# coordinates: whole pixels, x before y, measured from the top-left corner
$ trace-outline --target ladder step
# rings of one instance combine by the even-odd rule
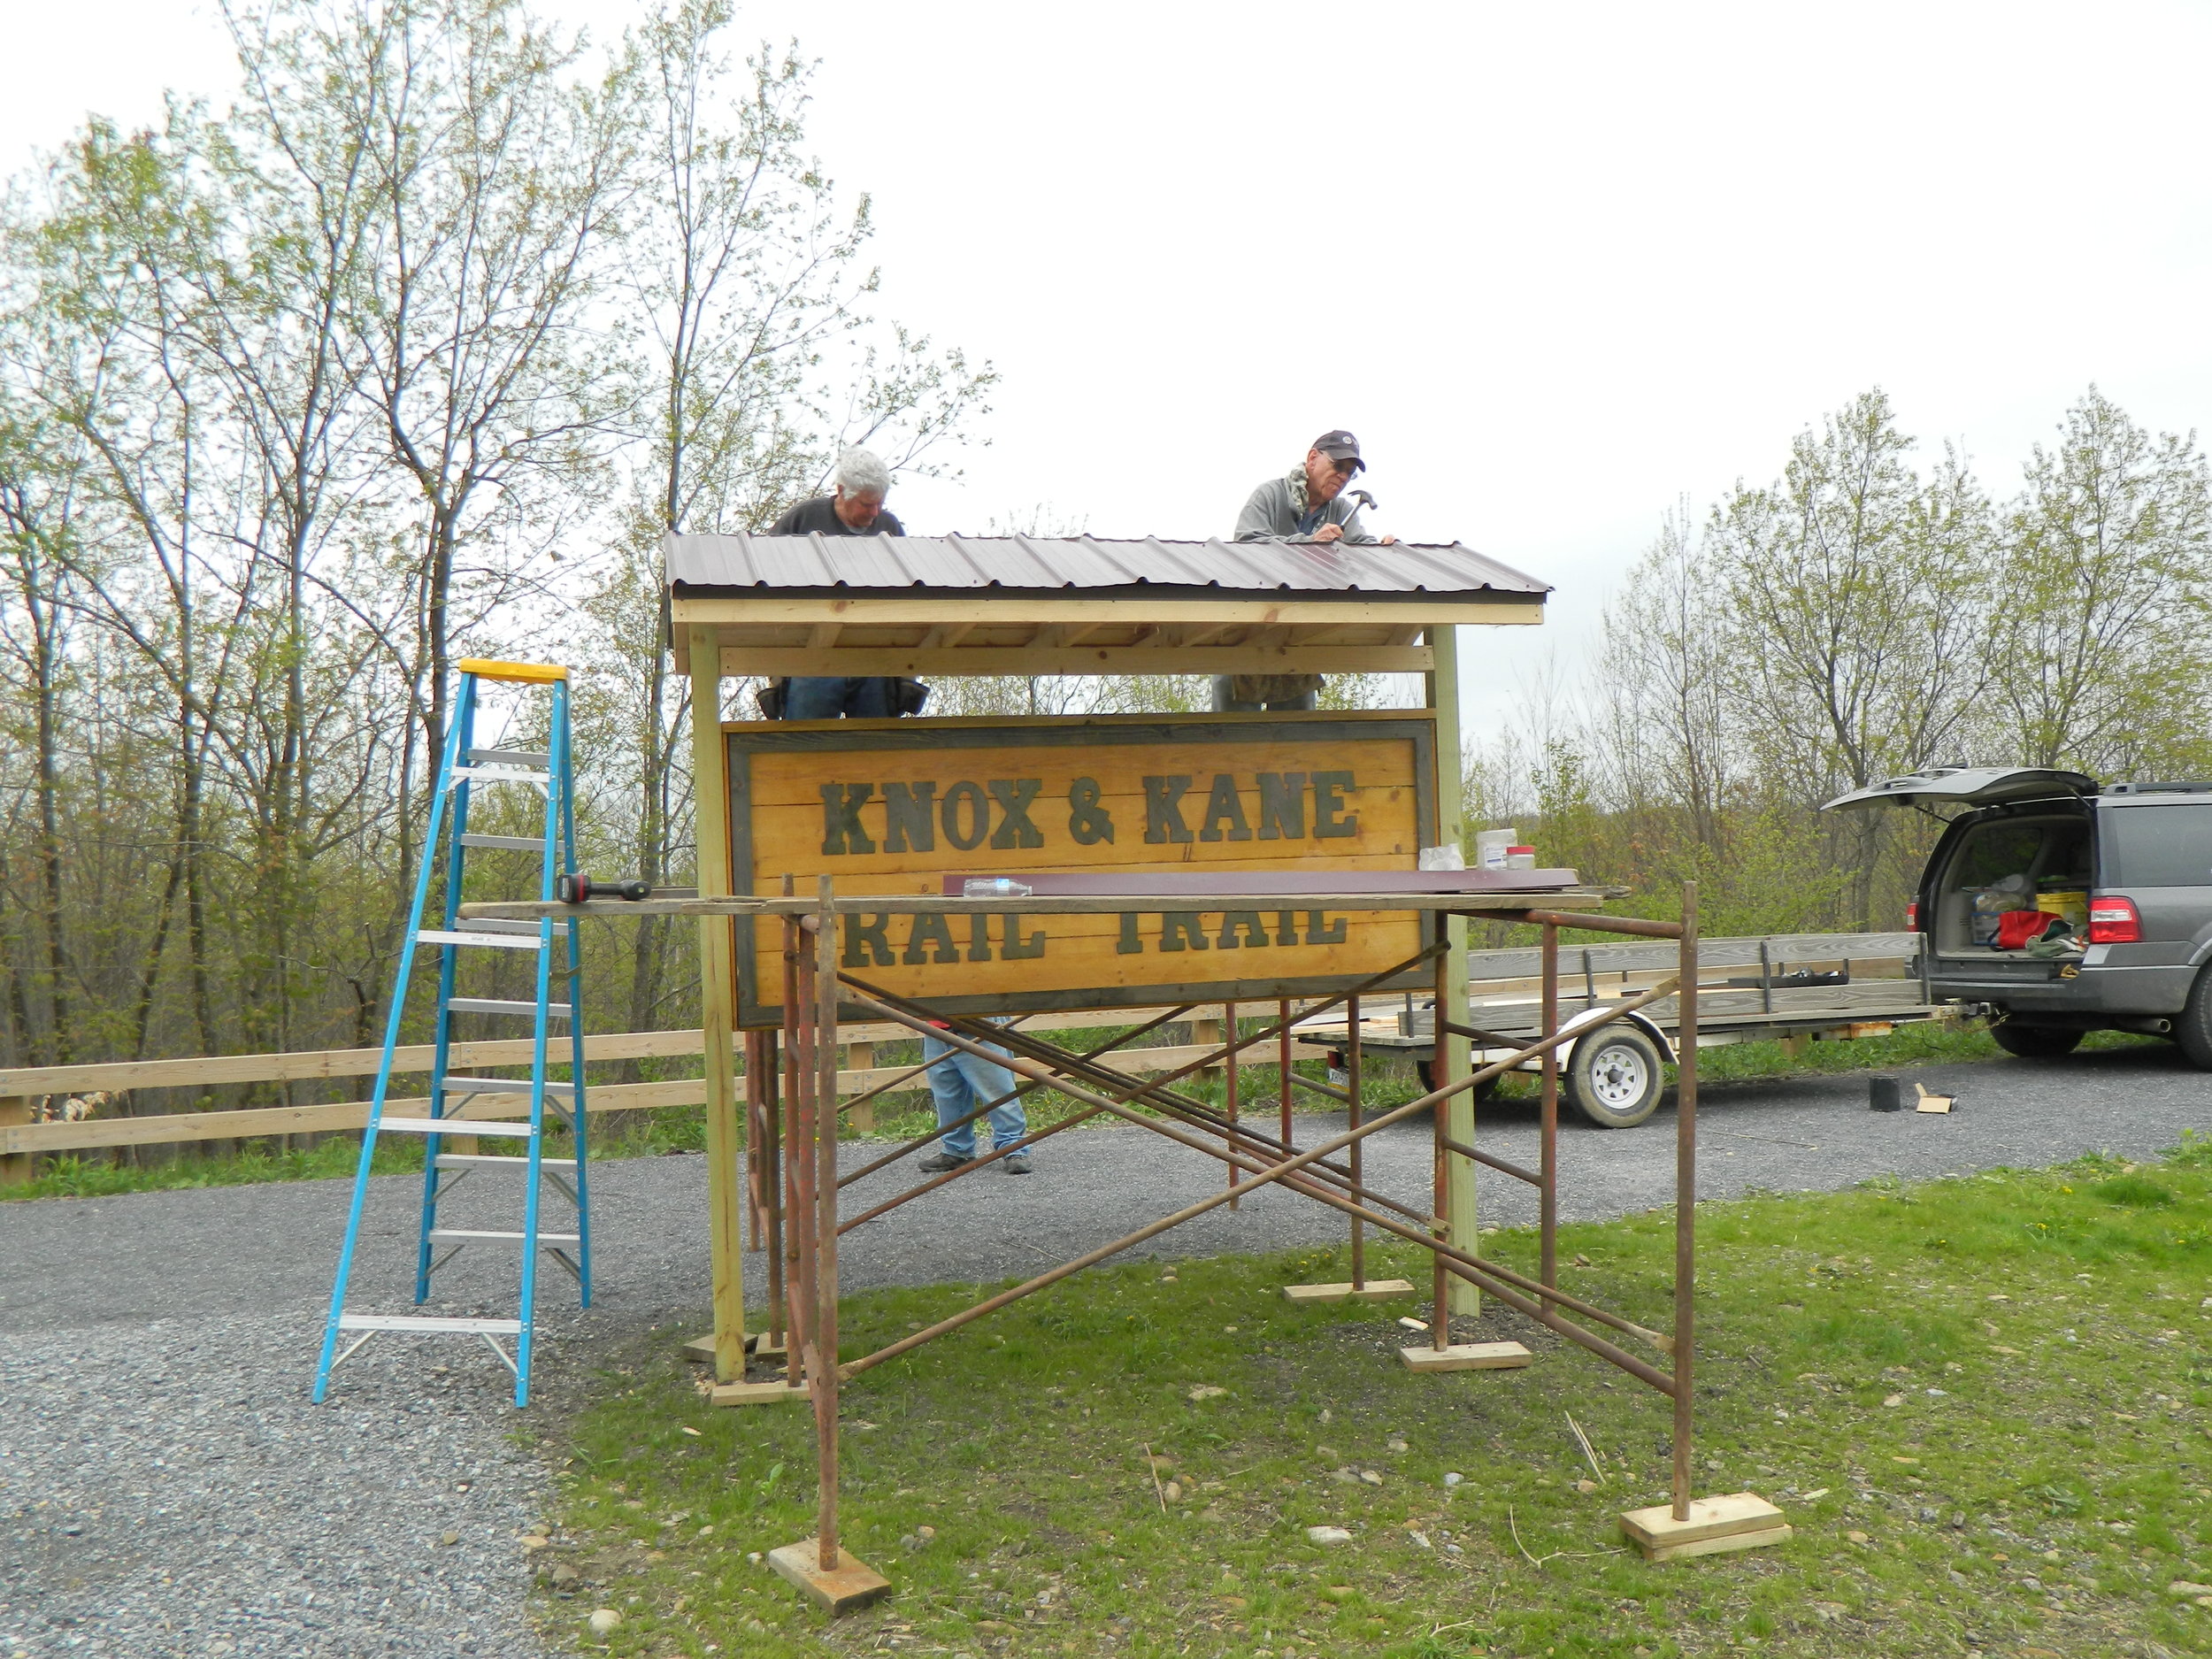
[[[434,1227],[428,1236],[433,1242],[480,1240],[521,1242],[526,1235],[518,1231],[448,1229]],[[556,1233],[541,1231],[537,1236],[541,1248],[580,1242],[580,1234]]]
[[[458,924],[461,930],[479,933],[494,933],[535,938],[540,934],[541,923],[532,920],[483,917],[466,918]]]
[[[534,1086],[529,1079],[504,1079],[473,1077],[458,1077],[449,1075],[443,1079],[444,1091],[455,1094],[508,1093],[527,1094]],[[575,1086],[572,1082],[548,1079],[543,1086],[545,1092],[573,1096]]]
[[[470,848],[512,849],[543,853],[545,847],[542,839],[525,837],[470,833],[464,833],[458,838],[460,845]]]
[[[426,929],[416,934],[416,943],[421,944],[488,947],[535,951],[542,947],[537,936],[525,937],[479,933],[465,933]]]
[[[466,1155],[441,1153],[435,1162],[438,1168],[470,1168],[484,1167],[512,1170],[526,1173],[528,1167],[526,1157],[490,1155]],[[541,1158],[540,1166],[542,1171],[573,1171],[576,1167],[576,1160]]]
[[[468,757],[470,763],[502,763],[512,765],[543,768],[550,766],[549,753],[489,748],[472,748]]]
[[[499,999],[453,997],[448,1000],[446,1006],[449,1010],[518,1016],[534,1018],[537,1006],[533,1002]],[[565,1019],[571,1018],[572,1010],[570,1004],[556,1002],[548,1004],[546,1011],[550,1018]]]
[[[472,1135],[527,1139],[534,1133],[527,1123],[462,1118],[451,1117],[442,1118],[419,1118],[385,1117],[374,1125],[380,1133]]]
[[[449,775],[449,785],[462,780],[471,780],[478,782],[515,782],[542,786],[550,782],[549,773],[539,771],[518,771],[501,768],[488,768],[465,765],[454,768]]]
[[[520,1335],[520,1319],[422,1316],[399,1316],[341,1313],[339,1324],[342,1330],[427,1333],[492,1334]]]

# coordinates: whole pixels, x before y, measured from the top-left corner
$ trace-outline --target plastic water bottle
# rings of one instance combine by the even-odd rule
[[[985,879],[971,878],[964,882],[963,896],[969,898],[1025,898],[1033,895],[1033,889],[1030,886],[1005,878]]]

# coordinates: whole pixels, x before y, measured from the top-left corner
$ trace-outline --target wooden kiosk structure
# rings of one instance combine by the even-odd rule
[[[723,708],[721,681],[733,678],[809,674],[915,676],[1421,672],[1426,687],[1422,793],[1433,804],[1423,846],[1462,841],[1459,626],[1540,626],[1548,585],[1463,547],[959,537],[764,537],[669,536],[665,554],[670,639],[678,667],[691,678],[700,897],[773,894],[786,873],[804,883],[860,862],[846,853],[783,864],[749,839],[753,791],[734,795],[757,745],[804,741],[810,726],[701,718]],[[757,977],[764,939],[741,940],[748,928],[710,917],[700,919],[709,1125],[715,1173],[711,1220],[717,1376],[741,1378],[745,1355],[734,1033],[742,985]],[[943,870],[1011,873],[1017,852],[1056,851],[1059,869],[1094,867],[1112,844],[961,848],[947,834],[905,890],[934,891]],[[992,726],[1104,734],[1128,720],[946,722],[925,717],[895,723],[900,741],[954,727],[964,744]],[[1174,716],[1178,729],[1340,725],[1342,716]],[[1152,843],[1154,856],[1124,867],[1190,868],[1182,855],[1269,849],[1225,841]],[[1476,1233],[1471,1170],[1455,1179],[1448,1214],[1456,1238]],[[1102,1000],[1067,999],[1071,1009],[1158,1002],[1171,983]],[[1368,856],[1378,868],[1413,869],[1417,846]],[[1344,867],[1348,837],[1317,841],[1327,867]],[[1287,867],[1265,856],[1208,861],[1210,868]],[[1453,1076],[1466,1071],[1466,1039],[1447,1038]],[[863,820],[879,803],[888,842],[889,800],[878,795],[857,804]],[[1471,1103],[1454,1108],[1455,1131],[1472,1140]],[[1010,1004],[985,986],[963,1010]],[[772,1025],[766,1004],[753,999],[748,1026]],[[849,738],[871,723],[838,721],[828,730]],[[741,941],[753,943],[754,972],[741,973]],[[1280,1000],[1255,985],[1247,1000]],[[800,802],[820,798],[802,781]],[[1451,986],[1463,998],[1463,970]]]
[[[1681,925],[1596,917],[1569,872],[1420,872],[1420,849],[1460,845],[1459,626],[1540,623],[1546,587],[1463,547],[966,538],[672,537],[666,546],[671,641],[692,681],[700,876],[698,897],[589,906],[611,914],[695,913],[702,931],[716,1370],[725,1398],[810,1396],[818,1425],[821,1502],[818,1536],[771,1554],[778,1570],[832,1611],[864,1603],[888,1586],[837,1544],[838,1394],[848,1379],[1263,1185],[1279,1184],[1350,1217],[1355,1279],[1320,1294],[1366,1294],[1361,1245],[1365,1228],[1428,1248],[1434,1263],[1432,1344],[1405,1353],[1415,1370],[1466,1369],[1527,1360],[1451,1343],[1449,1315],[1473,1313],[1485,1289],[1673,1399],[1674,1502],[1623,1521],[1654,1555],[1747,1547],[1787,1535],[1775,1509],[1747,1494],[1693,1506],[1690,1493],[1696,990],[1694,894]],[[841,1222],[839,1190],[914,1148],[839,1175],[839,1113],[920,1075],[920,1065],[841,1103],[836,1092],[838,1022],[851,1018],[890,1022],[1003,1064],[1019,1078],[1221,1160],[1228,1179],[1219,1192],[871,1355],[841,1363],[836,1341],[839,1234],[1009,1153],[1006,1148]],[[1557,1054],[1592,1025],[1672,996],[1682,1021],[1675,1331],[1658,1333],[1557,1290],[1555,1271]],[[722,723],[722,680],[758,675],[1322,674],[1378,671],[1423,674],[1425,709],[1388,711]],[[1465,917],[1532,922],[1544,937],[1543,1030],[1505,1061],[1470,1072],[1469,1042],[1499,1041],[1448,1016],[1465,1006]],[[1170,1006],[1120,1043],[1212,1002],[1230,1005],[1219,1048],[1149,1081],[1116,1068],[1109,1048],[1074,1054],[1019,1027],[1025,1011]],[[1565,926],[1681,940],[1678,973],[1570,1030],[1557,1018],[1557,930]],[[1359,997],[1416,988],[1437,999],[1438,1086],[1414,1103],[1362,1116]],[[1476,1086],[1537,1057],[1543,1070],[1543,1168],[1531,1172],[1475,1149]],[[1473,1170],[1478,1162],[1540,1188],[1541,1270],[1532,1278],[1479,1255]],[[1434,1118],[1434,1189],[1422,1209],[1366,1186],[1360,1144],[1375,1131],[1425,1112]],[[761,1348],[791,1356],[791,1379],[747,1385],[741,1233],[747,1187],[767,1237],[769,1317]],[[1293,1075],[1294,1025],[1342,1005],[1351,1019],[1348,1089]],[[1279,1125],[1240,1116],[1237,1056],[1279,1056]],[[1347,1108],[1347,1131],[1307,1149],[1291,1140],[1294,1085]],[[1225,1080],[1222,1108],[1173,1090],[1179,1078],[1217,1068]],[[1656,1347],[1671,1370],[1642,1360],[1569,1315]],[[1274,1018],[1247,1035],[1237,1005]]]

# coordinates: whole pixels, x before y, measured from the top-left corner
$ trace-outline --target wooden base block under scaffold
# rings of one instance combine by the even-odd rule
[[[818,1540],[810,1539],[769,1551],[768,1563],[779,1575],[798,1588],[825,1611],[833,1617],[862,1609],[889,1593],[891,1583],[840,1546],[836,1568],[826,1571],[818,1565]]]
[[[1380,1300],[1414,1294],[1415,1287],[1410,1281],[1401,1279],[1372,1279],[1357,1286],[1351,1283],[1333,1283],[1287,1286],[1283,1292],[1286,1299],[1294,1303],[1320,1304],[1355,1301]]]
[[[1431,1345],[1401,1348],[1401,1357],[1409,1369],[1420,1372],[1521,1368],[1532,1363],[1532,1355],[1522,1343],[1509,1341],[1453,1344],[1440,1349]]]
[[[787,1356],[787,1349],[785,1341],[772,1340],[767,1333],[756,1333],[746,1335],[745,1348],[749,1354],[760,1358],[781,1358]],[[712,1363],[716,1356],[716,1340],[710,1334],[684,1341],[680,1349],[683,1357],[694,1363]]]
[[[1786,1541],[1793,1533],[1778,1508],[1750,1491],[1691,1502],[1687,1520],[1676,1520],[1671,1505],[1663,1504],[1620,1515],[1621,1529],[1649,1561],[1658,1562],[1765,1547]]]
[[[708,1397],[711,1405],[731,1407],[807,1401],[810,1395],[803,1383],[786,1378],[777,1378],[761,1381],[718,1384]]]

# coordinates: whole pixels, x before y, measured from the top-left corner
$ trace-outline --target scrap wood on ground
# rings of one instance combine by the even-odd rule
[[[1701,1267],[1701,1494],[1759,1490],[1785,1509],[1796,1536],[1765,1552],[1650,1564],[1621,1539],[1615,1517],[1666,1495],[1665,1402],[1529,1321],[1493,1307],[1454,1340],[1525,1341],[1536,1363],[1519,1371],[1415,1376],[1397,1363],[1401,1308],[1289,1304],[1280,1285],[1342,1273],[1340,1251],[1121,1264],[1097,1271],[877,1371],[846,1394],[846,1524],[854,1548],[893,1579],[889,1600],[832,1625],[805,1608],[764,1560],[810,1518],[812,1426],[803,1409],[734,1414],[706,1404],[673,1329],[654,1335],[563,1410],[550,1453],[564,1482],[539,1575],[549,1633],[581,1641],[594,1610],[624,1613],[591,1647],[641,1655],[851,1652],[1448,1655],[1734,1653],[1748,1637],[1773,1654],[2186,1653],[2212,1639],[2212,1146],[2193,1140],[2155,1164],[2093,1157],[2058,1168],[1710,1205]],[[1657,1214],[1563,1230],[1563,1285],[1655,1318],[1663,1310],[1671,1226]],[[845,1336],[856,1354],[960,1305],[969,1286],[858,1294],[846,1302]],[[1487,1241],[1509,1261],[1528,1241],[1509,1233]]]

